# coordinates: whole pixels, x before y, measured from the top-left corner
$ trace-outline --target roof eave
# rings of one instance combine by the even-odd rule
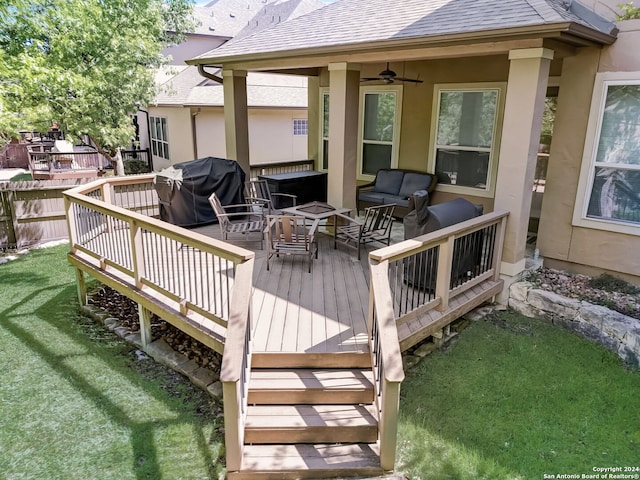
[[[190,65],[207,65],[220,67],[224,64],[281,59],[296,57],[323,56],[353,52],[363,52],[388,49],[409,48],[430,45],[435,46],[490,42],[507,38],[513,38],[524,37],[529,38],[537,36],[544,38],[556,36],[564,41],[568,40],[567,36],[575,38],[575,43],[608,45],[613,43],[617,37],[613,34],[607,34],[573,22],[558,23],[521,27],[450,34],[398,39],[378,40],[379,41],[336,45],[233,55],[213,57],[199,57],[185,61]]]

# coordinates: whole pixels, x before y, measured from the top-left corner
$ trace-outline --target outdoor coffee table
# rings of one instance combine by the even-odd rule
[[[333,217],[333,224],[335,227],[336,221],[336,215],[349,213],[352,209],[346,208],[337,208],[322,202],[316,201],[288,208],[282,209],[281,212],[288,215],[301,216],[316,221],[327,220]]]

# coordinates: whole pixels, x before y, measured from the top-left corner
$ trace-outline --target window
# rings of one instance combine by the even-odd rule
[[[150,117],[151,131],[151,139],[152,155],[161,157],[169,161],[169,151],[167,131],[167,120],[163,117]]]
[[[582,225],[640,235],[640,188],[640,72],[628,74],[614,73],[598,74],[596,81],[581,175],[579,192],[583,193],[577,203],[573,222]]]
[[[397,167],[397,149],[400,128],[398,124],[400,116],[399,112],[401,101],[401,86],[377,87],[362,87],[361,92],[361,115],[359,128],[361,133],[360,154],[360,177],[374,176],[380,168]]]
[[[328,157],[329,125],[329,94],[328,90],[321,91],[321,121],[322,129],[320,149],[320,153],[322,160],[322,170],[328,170]]]
[[[396,167],[400,127],[399,126],[402,86],[383,86],[361,87],[360,92],[360,98],[359,137],[360,141],[359,156],[359,179],[372,179],[380,168]],[[329,89],[321,89],[321,102],[320,123],[322,128],[320,146],[320,156],[323,170],[328,170],[329,118]]]
[[[293,134],[294,136],[303,135],[308,135],[308,121],[305,119],[294,119],[293,122]]]
[[[497,151],[496,133],[502,109],[501,85],[483,85],[461,86],[435,85],[433,122],[434,126],[431,136],[432,149],[430,153],[429,168],[435,170],[441,190],[462,193],[470,193],[481,196],[491,196],[494,190],[495,166],[494,156]],[[473,189],[473,193],[468,190]]]

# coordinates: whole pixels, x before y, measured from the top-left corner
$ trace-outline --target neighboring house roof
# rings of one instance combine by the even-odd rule
[[[193,33],[203,35],[213,35],[231,38],[237,36],[242,30],[244,35],[310,12],[324,5],[318,0],[215,0],[203,6],[194,6],[193,15],[199,24]]]
[[[215,0],[202,7],[194,7],[194,16],[202,23],[194,33],[221,36],[248,36],[268,27],[299,17],[323,6],[319,0]],[[199,75],[196,67],[167,66],[156,73],[156,83],[161,87],[152,105],[165,106],[223,106],[223,87]],[[247,79],[248,107],[307,108],[307,78],[281,75],[257,74],[250,73]],[[220,76],[220,72],[215,73]]]
[[[573,0],[405,0],[401,1],[377,0],[341,0],[308,14],[261,31],[253,35],[230,42],[189,62],[194,63],[203,63],[202,59],[221,61],[235,57],[253,57],[271,53],[276,57],[279,52],[302,53],[306,50],[326,52],[360,48],[375,43],[379,48],[386,43],[423,39],[427,42],[432,38],[479,33],[488,35],[506,29],[556,25],[560,28],[570,29],[574,35],[597,38],[603,43],[612,43],[616,32],[615,25]]]
[[[270,107],[275,108],[307,108],[307,77],[299,76],[254,73],[249,72],[247,78],[247,101],[250,108]],[[188,67],[161,86],[161,92],[155,97],[154,106],[192,107],[223,106],[224,102],[223,87],[222,85],[204,78],[199,75],[196,67]]]

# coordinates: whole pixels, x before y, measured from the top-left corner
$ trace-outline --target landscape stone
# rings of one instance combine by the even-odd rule
[[[431,342],[426,342],[428,343],[424,343],[417,348],[416,348],[414,352],[413,352],[415,356],[422,358],[434,352],[437,348],[436,344]]]
[[[544,317],[565,328],[616,353],[623,360],[632,365],[638,365],[640,361],[640,321],[600,305],[594,305],[587,302],[565,297],[556,293],[534,288],[529,282],[519,282],[511,286],[510,291],[509,306],[524,315],[530,317]]]
[[[222,384],[220,381],[216,381],[209,386],[208,385],[207,390],[211,396],[216,397],[214,398],[222,399],[223,395],[223,389]]]
[[[125,338],[131,333],[129,329],[127,327],[121,326],[117,326],[113,331],[120,337],[124,339]]]
[[[206,368],[200,367],[193,371],[189,376],[192,382],[197,386],[202,389],[207,389],[207,387],[216,381],[217,377],[213,371]]]
[[[403,357],[403,367],[405,371],[412,368],[420,362],[421,358],[417,356],[413,355],[406,355],[404,356]]]
[[[138,347],[142,347],[142,342],[140,333],[138,332],[134,332],[136,333],[132,333],[125,337],[125,340],[130,343]]]

